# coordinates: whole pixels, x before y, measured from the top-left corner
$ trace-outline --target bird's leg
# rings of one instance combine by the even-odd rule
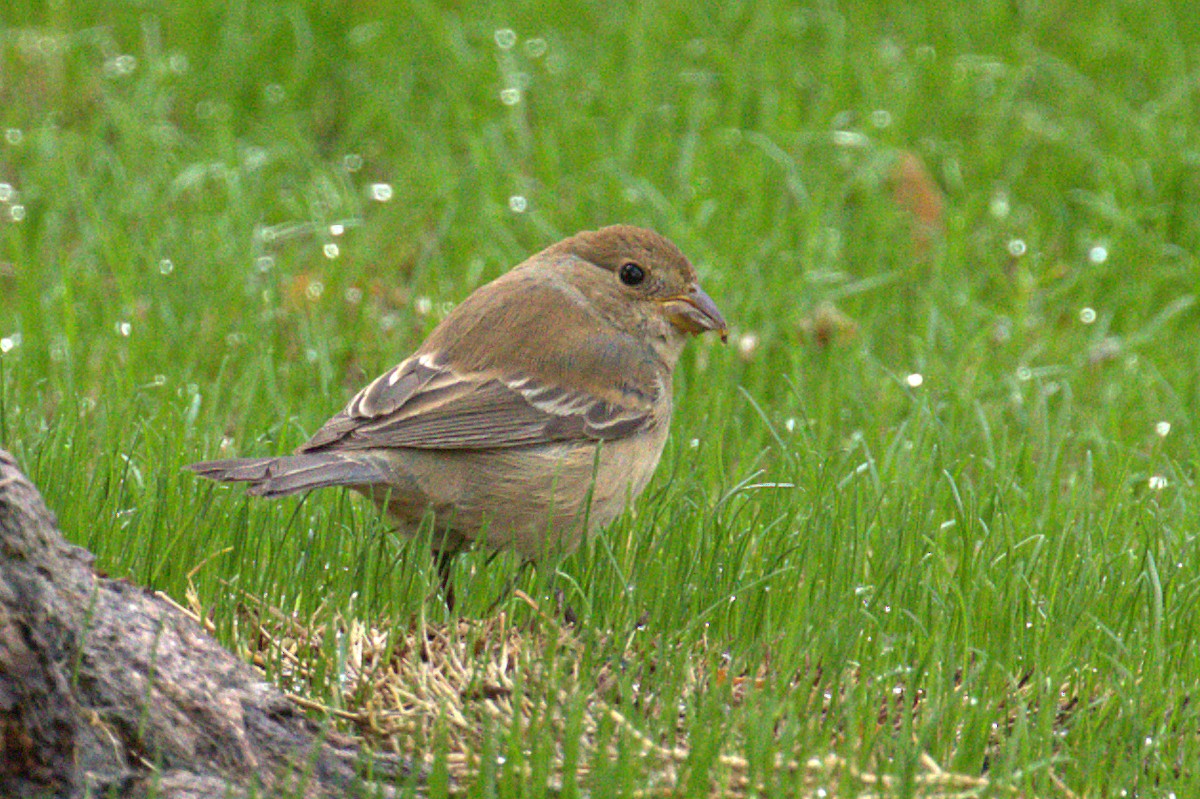
[[[452,571],[453,561],[457,553],[453,550],[443,549],[437,552],[437,564],[442,595],[448,611],[453,612],[455,605],[455,596],[452,579]]]
[[[447,548],[443,548],[436,551],[440,587],[447,610],[453,612],[456,602],[455,593],[452,578],[453,559],[459,554],[460,550]],[[501,599],[511,591],[516,578],[512,578],[507,583],[500,597]],[[485,563],[484,568],[488,567],[501,552],[495,551],[490,553]],[[487,614],[490,615],[498,603],[499,599],[489,607]]]
[[[563,621],[567,626],[574,627],[578,621],[578,617],[574,609],[566,600],[566,595],[564,590],[560,587],[554,588],[554,594],[557,610]]]

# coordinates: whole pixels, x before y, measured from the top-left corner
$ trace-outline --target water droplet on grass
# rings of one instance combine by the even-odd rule
[[[12,222],[18,223],[22,221],[26,218],[26,209],[24,205],[18,204],[13,204],[9,210],[9,215]]]
[[[752,332],[747,332],[738,337],[737,343],[737,347],[739,354],[743,359],[747,359],[751,358],[759,347],[760,341],[758,335]]]
[[[545,55],[548,50],[548,44],[546,40],[542,38],[532,38],[527,41],[524,46],[525,53],[528,57],[536,59]]]
[[[1092,263],[1097,265],[1106,262],[1108,255],[1108,251],[1106,247],[1102,245],[1095,245],[1088,250],[1088,260]]]
[[[517,35],[515,31],[509,28],[499,28],[494,33],[494,40],[497,47],[502,50],[510,50],[516,43],[517,39]]]
[[[508,87],[500,91],[499,96],[500,102],[504,105],[509,106],[513,106],[519,103],[521,99],[521,94],[520,89],[513,87]]]
[[[263,255],[255,258],[254,264],[255,268],[260,274],[264,274],[268,272],[273,268],[275,261],[274,257],[269,255]]]
[[[1166,477],[1161,475],[1153,475],[1149,477],[1147,485],[1149,489],[1157,491],[1162,490],[1168,487],[1169,483]]]
[[[16,195],[16,191],[10,183],[0,183],[0,203],[7,203],[12,201]]]
[[[15,349],[18,344],[15,336],[8,336],[6,337],[0,338],[0,354],[5,354]]]
[[[921,386],[924,381],[923,375],[919,373],[911,373],[905,379],[905,381],[909,387],[916,388]]]
[[[362,168],[364,162],[362,156],[357,154],[348,154],[343,157],[342,165],[344,169],[349,172],[356,172]]]
[[[14,146],[21,144],[23,140],[23,133],[21,129],[17,128],[8,128],[5,132],[4,137],[7,144]]]
[[[1079,319],[1084,324],[1092,324],[1096,319],[1096,313],[1094,309],[1090,307],[1083,307],[1079,313]]]
[[[314,280],[309,282],[305,290],[306,296],[311,300],[316,300],[320,298],[324,291],[324,284],[320,281]]]
[[[123,54],[107,60],[103,66],[103,71],[106,76],[115,78],[127,76],[135,71],[137,66],[137,60],[135,56],[127,54]]]
[[[1165,437],[1170,433],[1172,425],[1169,421],[1160,421],[1155,424],[1155,433],[1160,437]]]
[[[393,190],[391,185],[387,183],[374,183],[369,188],[370,198],[378,202],[386,202],[392,199],[393,194]]]
[[[1026,243],[1021,239],[1012,239],[1007,243],[1006,248],[1009,254],[1013,257],[1022,257],[1027,251]]]
[[[515,213],[524,213],[527,209],[528,205],[527,200],[524,196],[518,195],[513,195],[508,200],[508,206],[511,211]]]
[[[861,133],[853,131],[838,130],[833,132],[833,142],[836,146],[851,148],[865,148],[869,143],[868,137]]]
[[[1001,191],[994,194],[989,205],[989,212],[994,218],[1001,219],[1006,218],[1011,210],[1007,193]]]
[[[115,330],[117,334],[123,337],[128,337],[131,335],[132,329],[131,323],[127,321],[118,321],[115,325]]]
[[[158,263],[158,270],[160,274],[164,276],[169,275],[174,271],[174,265],[172,260],[168,258],[162,258]]]
[[[249,171],[253,171],[260,168],[268,162],[268,154],[265,148],[255,146],[245,147],[241,155],[242,164],[245,169]]]
[[[334,259],[338,257],[340,253],[340,249],[337,243],[330,242],[323,246],[323,252],[326,257],[330,259]]]

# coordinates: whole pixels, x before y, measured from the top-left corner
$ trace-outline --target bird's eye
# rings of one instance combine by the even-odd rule
[[[622,264],[619,270],[619,277],[622,283],[628,286],[635,286],[643,282],[645,278],[645,272],[639,265],[633,262],[627,262]]]

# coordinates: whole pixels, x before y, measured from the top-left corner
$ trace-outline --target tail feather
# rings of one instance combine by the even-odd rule
[[[366,458],[351,458],[337,453],[306,453],[297,455],[269,458],[245,458],[211,461],[189,464],[187,468],[206,478],[221,482],[245,482],[251,484],[248,493],[269,498],[317,488],[333,486],[362,486],[389,482],[388,474],[380,465]]]

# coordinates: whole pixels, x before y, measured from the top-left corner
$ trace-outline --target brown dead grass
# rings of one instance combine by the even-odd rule
[[[459,619],[451,626],[416,623],[403,627],[368,627],[359,620],[336,617],[327,623],[306,623],[258,601],[247,604],[242,612],[243,655],[266,673],[273,664],[274,678],[298,706],[341,720],[346,731],[373,747],[394,751],[433,767],[439,739],[449,744],[445,764],[453,791],[461,792],[481,775],[487,730],[529,727],[532,719],[549,719],[561,742],[570,696],[587,696],[576,778],[584,785],[597,759],[617,759],[615,746],[598,744],[601,726],[614,727],[634,746],[653,777],[653,787],[641,792],[646,796],[672,796],[682,785],[691,752],[684,725],[679,740],[664,745],[614,706],[614,677],[606,672],[583,674],[578,656],[581,644],[573,632],[519,590],[516,594],[535,611],[536,624],[515,626],[504,612],[483,620]],[[799,796],[883,797],[900,787],[892,776],[864,771],[834,753],[794,753],[775,757],[773,779],[800,788]],[[943,799],[989,795],[1024,796],[1014,789],[989,782],[988,777],[947,772],[926,753],[915,781],[918,795]],[[718,755],[711,780],[712,796],[744,797],[771,789],[760,776],[752,782],[752,768],[744,753],[732,746]],[[332,704],[314,700],[306,690],[320,682],[313,666],[325,658],[325,636],[338,635],[346,658],[340,692]],[[688,690],[701,691],[710,683],[730,682],[730,701],[735,704],[763,682],[763,675],[730,676],[722,669],[706,673],[704,652],[697,652]],[[191,590],[184,612],[212,632],[215,628]],[[562,784],[563,749],[556,746],[551,781],[555,789]],[[1074,797],[1067,786],[1052,776],[1059,797]],[[879,723],[890,726],[895,721],[887,708],[887,701]],[[795,690],[815,690],[811,680],[796,681]]]

